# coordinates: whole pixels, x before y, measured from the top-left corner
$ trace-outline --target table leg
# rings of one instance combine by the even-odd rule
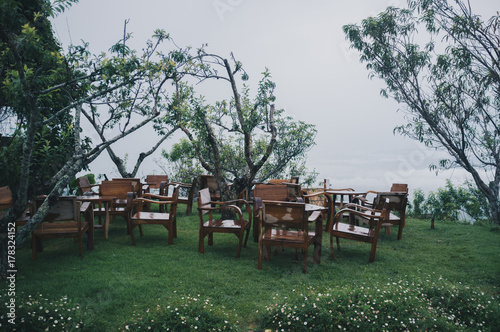
[[[108,240],[108,232],[110,220],[109,207],[109,205],[106,201],[105,206],[105,215],[104,232],[104,236],[105,240]]]
[[[89,228],[87,234],[87,250],[93,250],[94,248],[94,215],[93,208],[92,203],[87,211],[86,221],[88,217]]]

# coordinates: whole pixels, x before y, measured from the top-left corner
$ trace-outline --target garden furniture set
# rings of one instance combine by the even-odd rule
[[[223,202],[213,176],[205,175],[200,177],[197,205],[200,225],[198,252],[204,253],[204,239],[208,236],[208,246],[213,245],[213,233],[233,233],[238,239],[236,258],[240,258],[242,247],[246,247],[250,231],[252,231],[254,241],[258,243],[258,269],[262,269],[262,259],[270,260],[272,246],[277,253],[281,247],[295,248],[297,256],[302,253],[302,271],[307,272],[308,248],[313,245],[313,260],[315,264],[320,264],[322,236],[324,231],[329,232],[331,258],[334,259],[333,238],[336,237],[337,249],[340,250],[339,238],[371,243],[369,262],[374,262],[379,232],[383,226],[390,235],[390,226],[399,226],[397,239],[401,240],[405,222],[408,188],[407,184],[394,184],[389,192],[356,191],[351,188],[331,189],[325,180],[324,188],[301,188],[297,177],[289,180],[275,179],[266,183],[255,183],[250,200],[241,199]],[[108,239],[109,224],[117,214],[127,220],[127,231],[135,247],[134,229],[138,226],[140,235],[143,236],[142,226],[148,224],[163,225],[168,231],[168,245],[173,244],[177,234],[177,204],[186,204],[186,215],[190,215],[197,182],[196,177],[192,183],[169,182],[167,175],[149,175],[143,184],[139,179],[113,179],[97,185],[91,185],[86,177],[78,178],[79,196],[60,197],[57,203],[51,206],[48,214],[32,235],[33,259],[36,259],[36,252],[41,249],[41,239],[55,237],[73,237],[79,242],[79,256],[82,256],[82,236],[87,233],[87,249],[93,249],[94,229],[104,229],[104,238]],[[10,189],[3,186],[0,190],[0,202],[3,209],[9,206]],[[16,226],[22,226],[36,210],[41,199],[37,199],[30,207],[27,217],[20,218]],[[99,216],[99,223],[94,223],[94,216]],[[186,196],[178,196],[181,188]],[[159,208],[151,209],[155,204]],[[104,215],[104,224],[100,221]]]

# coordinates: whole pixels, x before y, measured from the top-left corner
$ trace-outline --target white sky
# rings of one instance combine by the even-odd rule
[[[353,187],[357,190],[388,190],[392,182],[409,183],[410,192],[417,188],[427,191],[443,187],[447,178],[460,185],[464,179],[464,173],[459,170],[445,172],[437,176],[427,168],[429,164],[438,160],[443,155],[407,138],[393,134],[393,127],[404,123],[403,114],[397,112],[398,106],[394,101],[382,98],[379,93],[383,83],[376,79],[371,80],[357,53],[350,49],[342,31],[342,26],[351,23],[360,23],[362,19],[377,14],[390,5],[405,6],[407,1],[397,0],[306,1],[290,0],[185,0],[181,1],[123,0],[82,0],[53,21],[56,34],[65,47],[71,42],[79,44],[82,39],[89,43],[92,53],[106,51],[123,36],[124,20],[130,19],[126,31],[134,33],[130,45],[140,49],[158,27],[171,34],[177,45],[198,47],[207,42],[209,51],[227,57],[233,52],[236,58],[241,61],[254,83],[261,78],[260,73],[269,68],[277,88],[276,107],[285,109],[288,114],[315,125],[318,131],[316,145],[308,154],[308,167],[319,172],[318,180],[329,178],[333,188]],[[473,10],[488,19],[500,8],[497,2],[489,0],[471,0]],[[104,154],[90,166],[94,174],[105,173],[110,177],[118,175],[108,156]],[[131,161],[135,160],[141,145],[140,137],[135,137],[132,142],[121,143],[123,153],[128,152]],[[144,163],[139,172],[139,176],[161,171],[153,161],[159,154]],[[172,141],[167,141],[163,148],[168,149]],[[230,99],[230,89],[223,96]],[[133,146],[139,147],[135,153]]]

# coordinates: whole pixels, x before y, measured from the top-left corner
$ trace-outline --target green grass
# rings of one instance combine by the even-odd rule
[[[133,247],[123,219],[116,218],[110,227],[109,240],[105,241],[102,232],[96,230],[94,251],[84,251],[83,259],[77,256],[77,244],[68,239],[44,241],[44,251],[38,254],[37,261],[32,261],[28,242],[17,253],[16,300],[18,306],[23,303],[43,307],[32,298],[44,299],[53,305],[63,297],[75,313],[73,320],[81,321],[80,330],[99,331],[112,331],[123,330],[127,324],[148,317],[155,320],[159,317],[147,313],[161,307],[164,316],[167,309],[187,307],[186,302],[193,304],[194,311],[204,306],[216,311],[215,316],[227,315],[241,330],[266,328],[271,325],[269,316],[272,309],[297,292],[318,292],[336,289],[359,293],[361,288],[381,287],[385,284],[405,282],[409,288],[414,280],[430,280],[436,284],[445,279],[447,287],[463,286],[498,297],[500,290],[500,230],[496,228],[436,222],[436,229],[431,229],[429,220],[408,219],[401,242],[396,240],[396,227],[390,235],[380,235],[375,263],[368,263],[369,245],[341,239],[341,252],[335,250],[336,261],[330,259],[328,233],[323,238],[321,265],[314,265],[310,256],[307,275],[302,273],[301,262],[294,260],[294,251],[286,250],[263,263],[263,270],[257,270],[257,245],[250,236],[247,248],[243,248],[240,259],[235,259],[237,238],[229,234],[214,234],[214,247],[208,247],[205,239],[205,255],[198,254],[198,214],[186,218],[182,212],[178,218],[178,236],[172,245],[167,245],[167,232],[162,226],[144,225],[144,237],[139,237],[136,229],[137,246]]]

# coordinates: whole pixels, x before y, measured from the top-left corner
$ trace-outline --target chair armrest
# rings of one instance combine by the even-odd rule
[[[138,204],[136,203],[140,202],[150,203],[163,205],[167,204],[171,204],[175,202],[172,200],[155,200],[149,199],[142,197],[138,197],[140,198],[136,198],[133,200],[134,204]],[[168,198],[172,198],[170,197],[163,196],[161,197]]]
[[[183,188],[192,188],[192,184],[178,182],[172,181],[174,182],[170,182],[166,184],[166,188],[167,188],[171,185],[178,185]]]
[[[348,203],[344,205],[344,208],[351,208],[361,210],[375,212],[380,212],[381,210],[374,209],[374,208],[363,205],[352,203]]]
[[[309,217],[308,216],[308,221],[310,222],[315,221],[322,215],[320,211],[313,211]]]
[[[140,198],[147,199],[151,200],[152,198],[156,198],[162,201],[168,200],[173,201],[173,197],[171,196],[167,196],[156,194],[148,193],[142,194]],[[158,201],[153,201],[156,202]],[[137,199],[139,199],[138,197]]]
[[[234,209],[239,216],[241,221],[243,218],[243,214],[241,210],[238,206],[234,205],[230,205],[224,204],[222,206],[216,207],[212,207],[209,205],[207,205],[203,207],[198,207],[198,210],[207,211],[216,211],[228,208]]]

